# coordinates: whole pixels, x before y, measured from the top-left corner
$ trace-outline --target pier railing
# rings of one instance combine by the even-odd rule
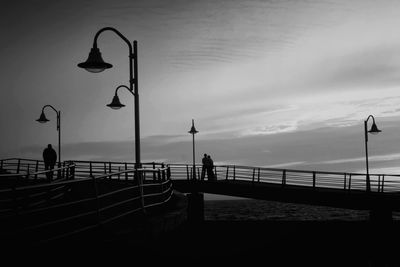
[[[18,178],[13,181],[21,181],[21,179],[25,179],[25,181],[32,181],[39,182],[49,180],[59,180],[57,181],[72,179],[74,178],[74,173],[75,167],[74,163],[70,161],[66,161],[62,162],[60,167],[56,167],[51,170],[46,170],[45,166],[43,161],[39,160],[16,158],[11,158],[7,159],[0,159],[0,185],[7,178]]]
[[[169,201],[173,193],[169,167],[160,167],[164,164],[146,164],[147,168],[133,169],[128,164],[127,169],[123,169],[117,164],[111,164],[104,174],[104,168],[98,171],[98,162],[81,162],[71,163],[74,168],[73,175],[74,180],[58,180],[41,184],[6,188],[0,189],[0,235],[3,239],[42,242],[72,237],[78,234],[86,234],[97,230],[101,227],[107,227],[122,219],[143,214],[163,205]],[[10,173],[14,171],[14,175],[23,175],[21,170],[26,168],[27,164],[37,161],[28,160],[9,159],[3,161],[3,169]],[[34,179],[35,175],[40,173],[31,173],[28,178]],[[19,168],[19,173],[15,172]]]
[[[215,177],[219,180],[239,180],[255,182],[264,182],[284,185],[295,185],[312,187],[317,188],[331,188],[347,190],[366,190],[366,173],[340,172],[313,171],[259,167],[235,165],[216,165],[214,168]],[[75,165],[75,178],[82,178],[110,174],[108,179],[131,180],[132,173],[127,172],[122,173],[122,171],[135,168],[135,163],[108,161],[110,162],[96,161],[72,161]],[[29,174],[29,177],[41,175],[44,177],[44,173],[36,175],[35,171],[44,170],[44,165],[42,161],[27,159],[20,159],[14,158],[12,159],[0,160],[0,169],[11,170],[12,173],[20,173]],[[370,178],[371,190],[375,192],[400,192],[400,174],[370,174]],[[141,164],[143,169],[154,169],[163,168],[169,166],[173,179],[192,179],[193,175],[193,165],[189,164],[165,164],[150,162]],[[157,176],[154,172],[145,172],[144,181],[150,181]],[[196,167],[196,175],[199,180],[202,174],[202,167],[199,163]],[[205,180],[207,180],[207,174],[205,174]]]
[[[361,173],[341,172],[313,171],[257,167],[233,165],[219,165],[214,167],[215,179],[220,180],[233,181],[237,180],[246,181],[250,181],[254,183],[268,183],[279,184],[283,186],[289,185],[304,186],[316,188],[329,188],[340,189],[349,191],[356,190],[366,191],[366,174]],[[400,175],[388,174],[370,174],[371,191],[378,192],[400,192]],[[170,164],[172,179],[193,179],[193,165],[187,164]],[[195,170],[197,179],[201,179],[202,175],[202,165],[197,165]],[[208,181],[207,173],[205,173],[204,181]]]

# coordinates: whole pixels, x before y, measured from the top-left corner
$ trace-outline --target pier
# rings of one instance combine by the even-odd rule
[[[29,243],[36,244],[48,244],[53,242],[69,240],[86,240],[93,243],[93,238],[99,242],[110,242],[131,238],[131,242],[147,240],[162,233],[172,232],[187,222],[199,225],[204,221],[204,193],[219,194],[249,198],[362,210],[369,210],[371,221],[386,224],[392,222],[392,211],[400,211],[400,184],[398,175],[371,174],[371,192],[366,191],[365,174],[309,171],[227,165],[215,167],[216,180],[193,179],[193,167],[189,164],[142,163],[141,168],[135,168],[135,164],[126,162],[65,161],[60,168],[54,169],[53,179],[49,180],[42,161],[37,160],[13,158],[0,160],[2,173],[0,177],[2,185],[0,192],[1,237],[9,244]],[[201,173],[201,166],[194,171]]]

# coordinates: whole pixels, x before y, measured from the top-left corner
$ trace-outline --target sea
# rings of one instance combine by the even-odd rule
[[[355,221],[369,221],[369,211],[363,210],[355,210],[311,205],[287,203],[272,201],[249,199],[244,198],[242,199],[230,199],[206,200],[204,206],[204,216],[206,221]],[[392,212],[393,221],[400,221],[400,212]]]

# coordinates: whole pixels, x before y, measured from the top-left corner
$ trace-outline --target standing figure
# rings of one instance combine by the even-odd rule
[[[206,171],[207,169],[207,163],[208,157],[207,159],[207,154],[204,154],[204,157],[202,159],[202,167],[201,176],[201,180],[204,180]]]
[[[53,149],[51,144],[48,144],[47,149],[46,147],[43,151],[43,158],[45,166],[45,170],[53,170],[57,160],[57,154],[55,150]],[[46,173],[47,178],[50,180],[52,180],[53,174],[53,173],[54,172],[50,171]]]

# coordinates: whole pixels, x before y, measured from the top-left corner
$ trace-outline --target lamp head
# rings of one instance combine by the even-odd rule
[[[49,121],[46,117],[43,111],[42,112],[39,119],[35,120],[41,123],[45,123]]]
[[[121,103],[117,94],[115,94],[113,98],[111,103],[107,105],[109,107],[116,110],[121,108],[125,106],[125,105]]]
[[[92,47],[88,57],[86,61],[78,64],[78,68],[79,67],[83,68],[90,72],[94,73],[98,73],[103,71],[104,70],[112,67],[112,64],[107,63],[103,60],[100,52],[98,48],[96,47]]]
[[[198,133],[198,132],[195,127],[194,124],[194,120],[192,120],[192,125],[190,131],[187,133],[194,134]]]
[[[374,122],[371,127],[372,128],[368,131],[370,134],[374,134],[374,135],[379,133],[380,132],[382,131],[378,129],[375,123],[376,122]]]

